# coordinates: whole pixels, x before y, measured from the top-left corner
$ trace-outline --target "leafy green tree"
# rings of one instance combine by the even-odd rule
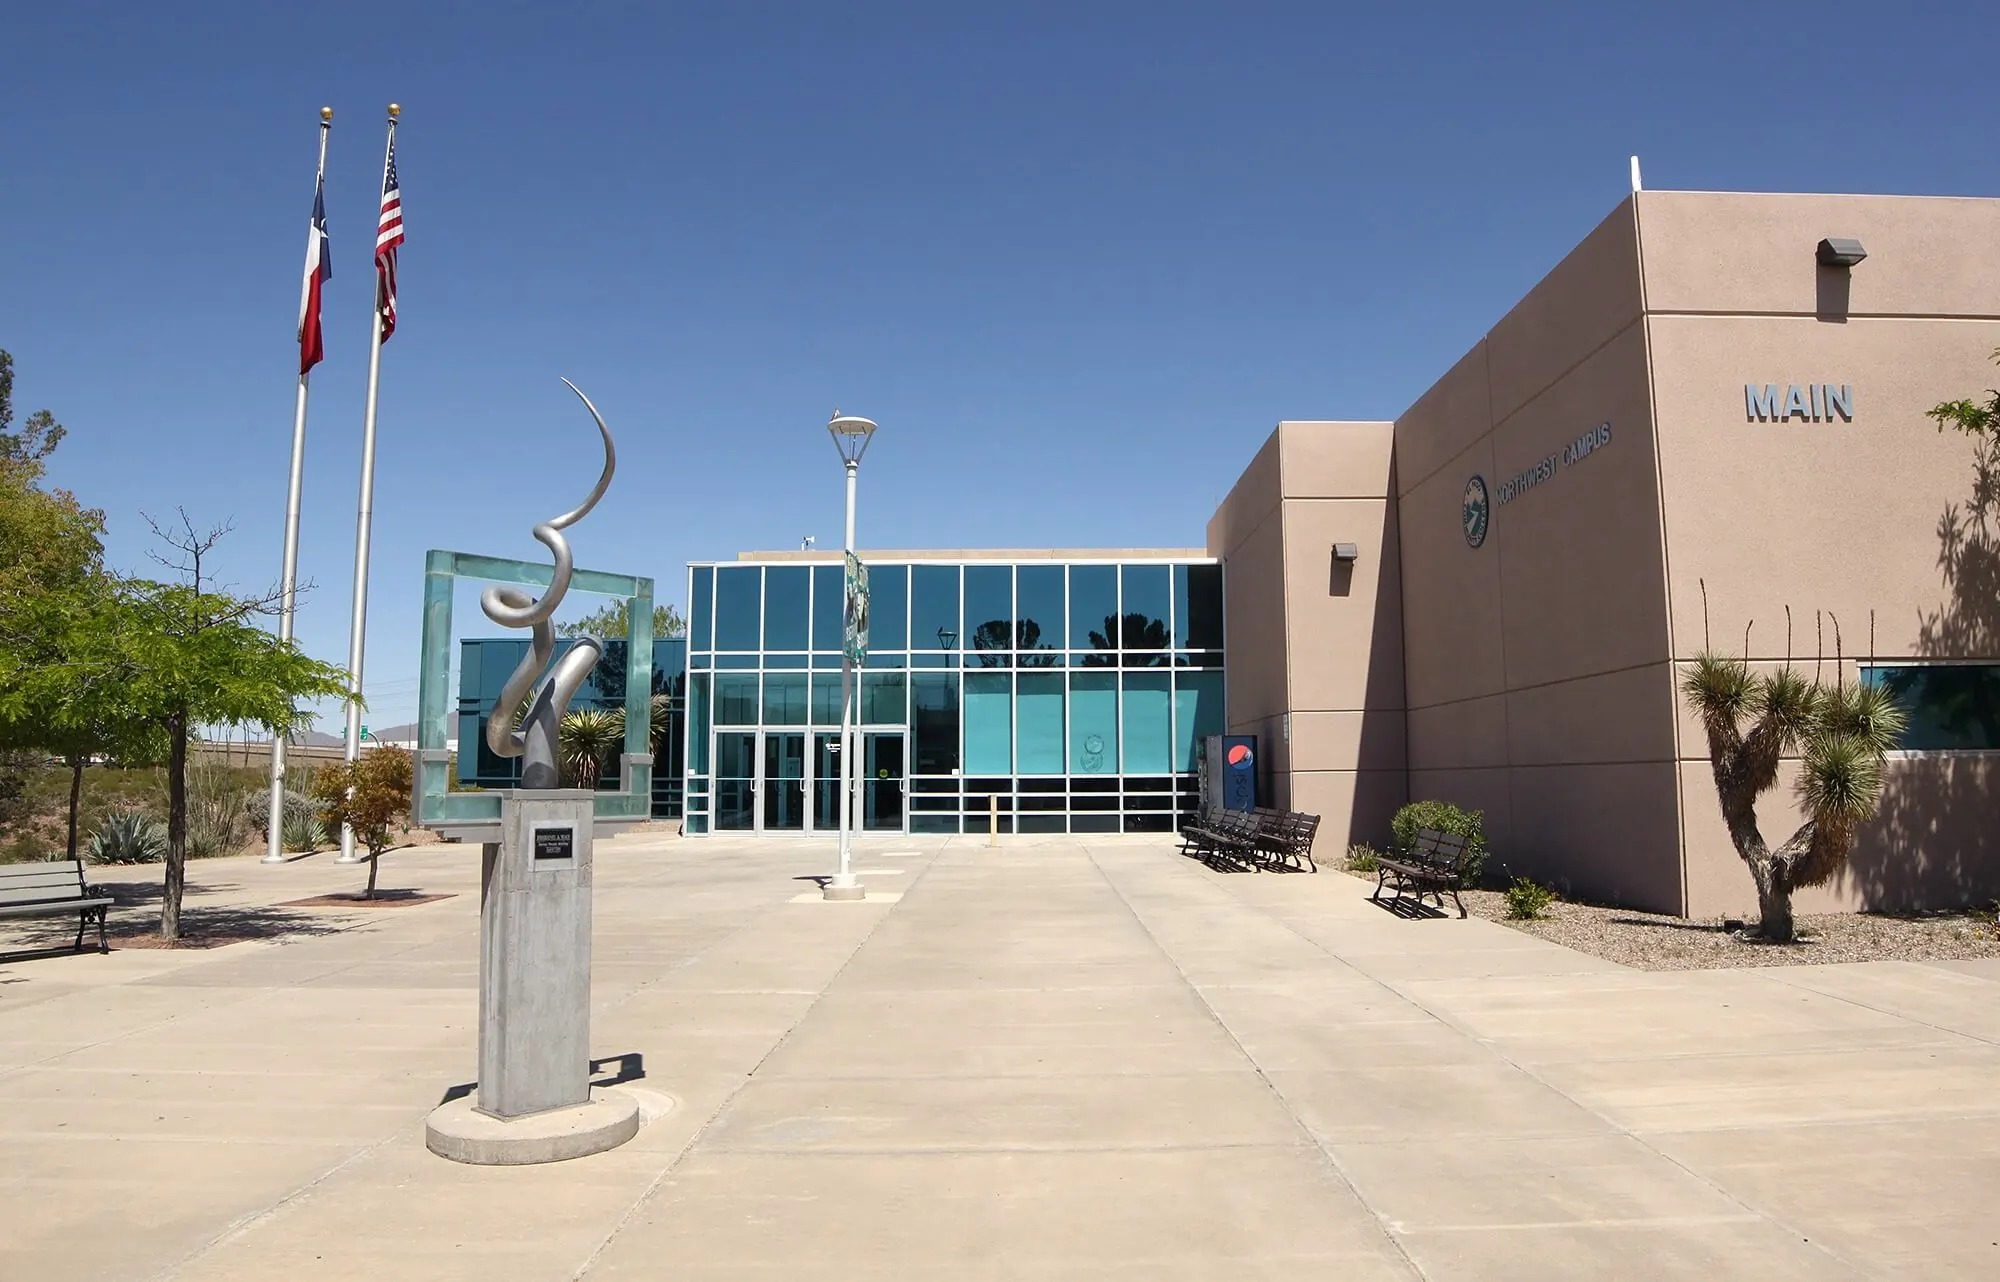
[[[412,794],[413,770],[409,753],[401,748],[381,747],[363,754],[351,767],[344,762],[320,767],[313,776],[311,792],[328,832],[347,826],[368,852],[369,872],[363,898],[375,897],[380,856],[394,845],[397,822],[407,815]]]
[[[1886,687],[1870,684],[1813,684],[1787,666],[1767,675],[1753,673],[1745,660],[1703,650],[1683,678],[1682,690],[1704,725],[1720,807],[1734,846],[1752,874],[1760,902],[1760,934],[1776,943],[1795,939],[1792,892],[1824,884],[1846,865],[1860,826],[1875,814],[1883,782],[1883,762],[1904,728],[1905,716]],[[1758,796],[1775,786],[1783,757],[1797,750],[1804,759],[1797,795],[1807,821],[1775,850],[1765,844],[1754,809]]]
[[[12,356],[0,349],[0,613],[13,608],[20,595],[76,585],[102,568],[103,513],[83,508],[69,492],[44,487],[45,460],[63,438],[64,430],[47,410],[36,411],[18,428],[14,426]]]
[[[1937,422],[1940,432],[1948,427],[1975,436],[2000,435],[2000,390],[1988,389],[1983,400],[1963,399],[1944,402],[1927,411],[1927,416]],[[2000,349],[1994,355],[1995,363],[2000,363]]]
[[[628,618],[629,602],[614,602],[574,621],[556,624],[558,634],[571,637],[589,635],[604,639],[623,638],[629,635]],[[652,633],[655,639],[679,638],[686,635],[686,621],[672,604],[663,604],[654,607]]]
[[[168,774],[168,853],[160,930],[166,939],[180,938],[188,829],[188,747],[195,727],[256,725],[278,735],[296,730],[304,718],[295,709],[301,701],[346,697],[345,669],[314,659],[255,624],[275,607],[279,592],[245,598],[218,588],[204,562],[228,529],[224,525],[199,535],[183,511],[178,530],[153,529],[179,559],[156,558],[179,574],[181,582],[121,580],[82,629],[92,642],[72,659],[84,679],[119,683],[121,706],[156,730],[163,742]]]
[[[116,581],[99,573],[70,588],[16,596],[0,627],[0,746],[29,747],[60,756],[71,775],[67,811],[67,858],[78,858],[80,806],[84,769],[93,757],[108,756],[130,763],[160,759],[165,744],[159,728],[134,702],[117,669],[91,662],[101,643],[96,631],[113,621]]]

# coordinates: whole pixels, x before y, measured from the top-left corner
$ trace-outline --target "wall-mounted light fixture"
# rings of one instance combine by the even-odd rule
[[[1333,547],[1332,554],[1335,562],[1351,564],[1358,560],[1358,546],[1350,543],[1335,543]]]
[[[1860,240],[1850,238],[1830,237],[1821,240],[1816,247],[1816,257],[1819,264],[1836,267],[1851,267],[1863,261],[1868,255]]]

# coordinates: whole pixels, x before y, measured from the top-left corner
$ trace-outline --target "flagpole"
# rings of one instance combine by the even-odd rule
[[[366,616],[380,360],[383,339],[381,282],[378,274],[376,306],[372,309],[372,328],[359,495],[349,663],[349,699],[346,719],[344,759],[351,767],[358,757],[359,749]],[[359,863],[353,829],[343,824],[340,836],[339,863]],[[385,150],[384,174],[385,182],[401,108],[393,103],[388,106],[388,140]]]
[[[301,509],[303,455],[309,388],[309,369],[302,369],[298,378],[283,552],[279,633],[281,641],[290,642],[294,636],[297,556]],[[282,831],[285,792],[287,731],[274,730],[270,756],[270,795],[266,863],[284,863]],[[333,109],[327,105],[320,110],[319,150],[316,184],[323,190],[326,155]],[[326,253],[323,242],[317,249],[320,254]]]

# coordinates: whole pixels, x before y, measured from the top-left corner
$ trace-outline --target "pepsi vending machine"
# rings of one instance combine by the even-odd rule
[[[1256,736],[1205,736],[1203,797],[1215,808],[1247,812],[1256,808],[1258,795],[1256,749]]]

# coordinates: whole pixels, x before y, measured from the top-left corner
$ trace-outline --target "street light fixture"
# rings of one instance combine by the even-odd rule
[[[853,824],[854,753],[852,739],[855,677],[853,655],[843,643],[842,670],[842,707],[839,762],[839,871],[823,885],[823,899],[843,901],[862,900],[866,894],[851,866],[851,831]],[[842,415],[837,408],[826,425],[845,469],[845,509],[844,550],[851,556],[855,551],[855,517],[858,465],[878,427],[876,423],[864,417]]]
[[[936,634],[941,650],[949,651],[956,642],[958,633],[946,627],[940,627]]]

